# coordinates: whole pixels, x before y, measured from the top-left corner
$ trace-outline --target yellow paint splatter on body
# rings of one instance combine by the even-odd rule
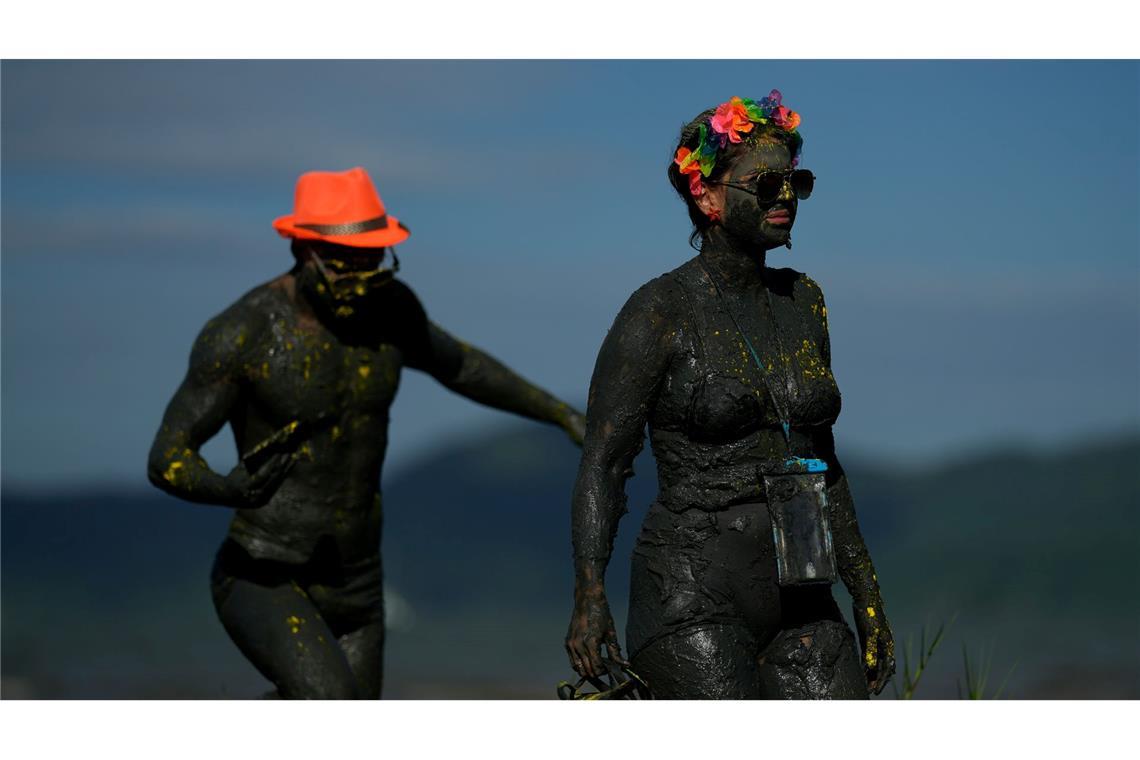
[[[177,460],[170,463],[163,476],[164,480],[172,484],[174,484],[181,473],[180,471],[184,468],[184,463]]]

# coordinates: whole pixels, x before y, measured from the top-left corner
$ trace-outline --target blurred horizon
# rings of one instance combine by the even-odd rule
[[[928,464],[1004,441],[1063,446],[1073,439],[1140,428],[1140,310],[1137,63],[1124,61],[5,61],[2,70],[2,406],[0,483],[25,487],[104,480],[143,483],[146,451],[201,325],[246,291],[289,267],[288,245],[270,229],[271,219],[290,210],[294,180],[302,170],[366,167],[390,210],[413,229],[400,251],[404,275],[435,320],[571,403],[584,399],[597,348],[614,316],[634,288],[691,257],[684,209],[663,178],[680,124],[732,94],[760,97],[775,86],[803,117],[804,164],[819,176],[815,195],[801,206],[793,251],[772,251],[768,264],[804,270],[822,285],[828,300],[835,372],[846,401],[835,432],[840,445],[879,453],[902,465]],[[500,418],[409,371],[393,408],[388,471],[397,472],[452,434],[475,435]],[[225,432],[203,450],[221,471],[236,460]],[[1056,115],[1071,105],[1084,122]]]
[[[1140,426],[1123,426],[1078,432],[1067,440],[1044,440],[1023,436],[1002,436],[924,456],[899,460],[892,455],[837,441],[837,454],[843,463],[851,460],[883,466],[888,463],[894,471],[905,475],[951,467],[961,462],[982,460],[1010,453],[1020,456],[1039,457],[1055,456],[1059,453],[1102,446],[1105,442],[1128,441],[1140,434]],[[532,427],[544,431],[554,431],[550,426],[520,419],[512,415],[500,414],[501,419],[492,419],[481,425],[457,429],[417,448],[412,456],[399,458],[397,466],[386,460],[380,486],[390,480],[401,480],[422,469],[425,461],[439,461],[442,453],[515,433],[522,427]],[[107,489],[133,494],[150,493],[158,489],[146,479],[145,471],[140,478],[102,477],[54,482],[35,480],[22,481],[7,477],[0,486],[0,493],[60,497]],[[209,445],[220,449],[218,438],[226,438],[228,426]],[[646,435],[644,449],[650,451],[649,439]],[[201,507],[186,501],[189,507]]]
[[[1140,524],[1140,479],[1119,462],[1140,460],[1140,433],[1052,451],[992,450],[936,467],[905,471],[857,451],[844,458],[865,539],[874,560],[897,645],[901,681],[903,651],[946,624],[945,638],[914,695],[920,699],[953,699],[964,674],[960,649],[965,646],[974,665],[990,661],[989,697],[1007,679],[1006,698],[1140,698],[1140,615],[1132,592],[1140,578],[1133,556]],[[567,497],[577,469],[576,448],[557,431],[520,422],[475,437],[456,438],[386,480],[383,552],[388,634],[386,698],[553,698],[556,681],[570,676],[561,644],[573,594]],[[55,493],[4,488],[0,673],[2,698],[255,698],[271,688],[228,640],[211,605],[207,581],[214,552],[224,537],[231,511],[183,502],[156,490],[119,485]],[[621,521],[607,576],[607,592],[619,631],[625,630],[631,547],[657,487],[652,456],[645,450],[628,485],[630,513]],[[834,593],[846,615],[851,601],[840,584]]]

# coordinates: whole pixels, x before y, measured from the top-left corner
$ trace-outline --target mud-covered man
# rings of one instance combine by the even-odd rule
[[[275,220],[274,227],[292,241],[293,269],[248,293],[206,325],[193,346],[188,373],[169,404],[149,456],[148,473],[153,484],[183,499],[236,509],[227,538],[219,552],[212,575],[213,598],[223,626],[245,655],[287,698],[379,698],[381,690],[384,631],[380,542],[382,512],[379,480],[387,443],[388,413],[404,366],[428,373],[446,387],[480,403],[560,426],[580,445],[585,419],[571,407],[531,384],[483,352],[460,341],[429,321],[414,293],[393,275],[398,266],[392,247],[408,238],[407,228],[388,214],[363,168],[343,172],[310,172],[298,180],[294,214]],[[243,460],[228,474],[213,472],[198,450],[228,422]]]

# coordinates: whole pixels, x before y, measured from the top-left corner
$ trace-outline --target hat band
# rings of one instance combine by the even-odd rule
[[[340,236],[358,234],[388,227],[388,219],[386,214],[375,218],[358,222],[339,224],[295,224],[297,228],[308,230],[323,235]]]

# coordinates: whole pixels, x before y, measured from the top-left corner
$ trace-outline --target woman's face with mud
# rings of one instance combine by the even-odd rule
[[[722,192],[721,225],[730,238],[740,242],[745,247],[766,250],[784,245],[788,242],[797,211],[797,199],[786,181],[774,200],[764,201],[746,190],[726,185],[714,185],[710,188]],[[754,187],[758,176],[763,173],[772,171],[785,172],[792,169],[791,156],[788,147],[779,142],[765,141],[756,144],[736,159],[720,182],[745,187]]]

